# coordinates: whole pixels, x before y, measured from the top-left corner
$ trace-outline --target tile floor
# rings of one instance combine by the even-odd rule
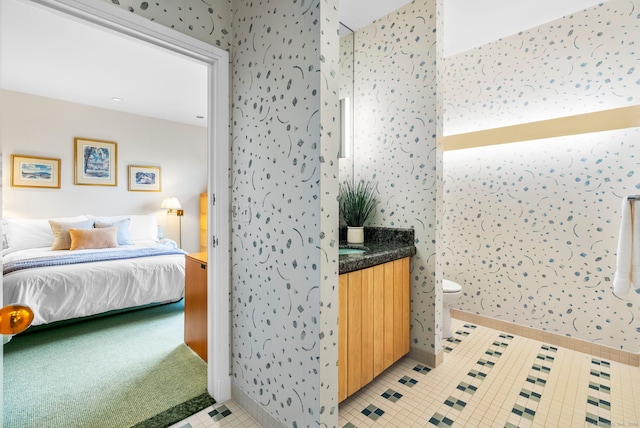
[[[430,369],[408,358],[402,359],[366,387],[340,404],[339,426],[347,428],[376,426],[385,427],[428,427],[432,426],[489,427],[593,427],[597,426],[640,427],[640,368],[606,360],[575,351],[552,346],[538,341],[512,335],[453,319],[453,337],[444,342],[445,352],[444,361],[437,369]],[[260,427],[232,400],[221,405],[215,405],[173,426],[172,428],[246,427]]]

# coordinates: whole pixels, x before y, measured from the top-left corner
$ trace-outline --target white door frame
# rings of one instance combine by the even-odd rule
[[[29,3],[40,4],[72,18],[100,26],[200,61],[208,67],[208,187],[209,191],[208,228],[208,342],[208,392],[218,403],[231,399],[230,355],[229,288],[230,284],[229,191],[229,60],[227,52],[201,41],[100,0],[20,0]]]

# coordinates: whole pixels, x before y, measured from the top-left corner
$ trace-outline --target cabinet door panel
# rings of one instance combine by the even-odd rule
[[[348,274],[348,294],[347,298],[348,302],[348,313],[347,317],[348,321],[347,340],[348,345],[347,370],[347,395],[349,396],[361,388],[362,384],[361,377],[362,351],[362,324],[361,320],[362,306],[362,290],[361,283],[362,271],[356,271]]]
[[[384,346],[383,365],[385,369],[392,365],[394,361],[394,292],[393,281],[394,277],[393,272],[393,263],[383,263],[384,271]]]
[[[411,303],[411,281],[410,262],[410,258],[408,257],[402,259],[402,265],[403,297],[403,323],[402,321],[403,348],[402,355],[406,355],[410,351],[411,333],[410,335]]]
[[[373,373],[374,377],[380,374],[384,369],[384,298],[384,269],[383,265],[377,265],[372,268],[373,272],[373,312],[375,316],[373,320]]]
[[[403,315],[402,313],[403,305],[402,278],[401,265],[400,261],[392,261],[393,269],[393,280],[392,284],[393,288],[393,296],[394,316],[393,321],[394,335],[393,356],[393,360],[396,361],[402,356],[403,343],[403,334],[402,325]]]
[[[339,313],[338,324],[338,398],[339,402],[347,398],[347,363],[348,355],[347,332],[348,317],[347,316],[347,300],[348,278],[348,274],[339,275],[339,296],[338,309]]]
[[[410,343],[410,260],[407,258],[344,274],[339,275],[338,375],[338,397],[339,403],[366,385],[409,351]]]
[[[373,301],[373,282],[374,272],[373,268],[370,268],[362,270],[362,351],[361,378],[362,386],[373,380],[373,352],[374,348],[373,325],[375,315]]]
[[[206,264],[187,255],[185,258],[185,286],[184,309],[185,318],[184,325],[184,337],[185,343],[195,351],[203,360],[207,361],[207,334],[208,330],[207,319],[207,273]]]

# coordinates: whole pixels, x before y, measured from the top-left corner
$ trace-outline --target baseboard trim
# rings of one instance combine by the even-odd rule
[[[553,345],[585,353],[597,357],[638,367],[640,364],[640,354],[636,354],[631,352],[617,349],[611,347],[593,343],[583,340],[564,336],[560,334],[544,331],[481,315],[471,313],[457,309],[451,308],[450,312],[452,317],[457,319],[508,333],[544,342]]]
[[[411,347],[409,352],[407,356],[412,359],[431,368],[435,368],[443,362],[444,357],[444,353],[442,350],[436,354],[413,347]]]
[[[287,426],[282,423],[272,415],[261,405],[246,393],[233,382],[231,386],[232,400],[234,401],[254,419],[260,426],[274,428],[287,428]]]

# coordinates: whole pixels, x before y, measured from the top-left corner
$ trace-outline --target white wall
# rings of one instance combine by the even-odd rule
[[[2,112],[0,123],[3,159],[3,217],[46,218],[84,214],[108,215],[157,213],[159,225],[165,225],[166,213],[159,208],[164,196],[176,196],[183,206],[185,214],[182,220],[182,248],[189,252],[199,251],[199,193],[206,191],[207,169],[206,165],[207,147],[206,128],[182,124],[9,91],[2,91],[0,99]],[[74,185],[74,137],[80,137],[118,142],[118,154],[117,165],[118,183],[116,187]],[[61,158],[61,189],[17,188],[10,186],[11,154]],[[161,166],[162,192],[128,192],[128,165]],[[166,226],[165,237],[176,239],[175,217]]]

